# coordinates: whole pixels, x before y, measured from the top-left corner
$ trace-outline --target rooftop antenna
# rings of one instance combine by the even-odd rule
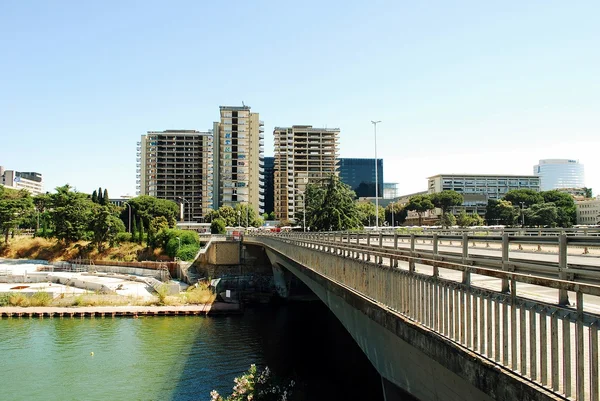
[[[244,101],[242,101],[242,104],[244,108],[245,106]]]

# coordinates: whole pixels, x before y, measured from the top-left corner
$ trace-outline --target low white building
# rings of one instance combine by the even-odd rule
[[[33,195],[38,195],[43,193],[43,183],[42,174],[34,172],[20,172],[12,170],[7,170],[2,166],[0,166],[0,184],[13,189],[19,190],[24,189],[28,191]]]
[[[600,198],[590,199],[576,201],[577,224],[582,225],[596,225],[600,224]]]

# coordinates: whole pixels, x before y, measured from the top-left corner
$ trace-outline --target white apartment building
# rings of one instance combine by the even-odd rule
[[[13,170],[7,170],[2,166],[0,166],[0,184],[9,188],[19,190],[24,189],[28,191],[33,195],[38,195],[43,193],[43,181],[42,174],[35,172],[20,172]]]
[[[187,221],[200,221],[212,206],[213,190],[213,138],[212,133],[192,130],[167,130],[165,131],[150,131],[141,136],[141,140],[137,146],[137,169],[136,182],[138,195],[148,195],[163,199],[171,200],[179,204],[181,209],[181,219]]]
[[[340,128],[314,128],[309,125],[294,125],[290,127],[274,127],[275,152],[274,181],[274,210],[277,220],[294,220],[296,212],[304,211],[304,192],[308,183],[318,183],[333,174],[338,176],[339,142]]]
[[[214,193],[213,207],[216,211],[221,205],[234,207],[239,203],[248,204],[259,213],[263,213],[265,204],[264,169],[264,124],[259,118],[259,113],[252,113],[250,106],[220,106],[220,121],[214,123],[213,130],[215,134],[214,147]]]
[[[595,199],[590,199],[575,201],[576,205],[577,224],[584,225],[600,225],[600,198]]]
[[[464,199],[463,205],[454,209],[463,209],[468,213],[477,213],[484,216],[488,200],[493,199],[497,200],[502,198],[508,192],[512,190],[523,189],[529,189],[540,192],[540,177],[527,175],[483,175],[461,174],[441,174],[428,178],[428,193],[431,194],[441,192],[445,190],[453,190],[463,195]]]
[[[570,159],[542,159],[533,169],[534,174],[540,177],[541,181],[540,187],[542,191],[565,188],[581,188],[585,187],[584,165],[580,164],[578,160]]]

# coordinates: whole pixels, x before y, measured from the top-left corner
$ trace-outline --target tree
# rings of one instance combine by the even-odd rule
[[[572,196],[567,193],[554,190],[546,191],[541,193],[545,203],[553,203],[557,208],[558,218],[557,216],[556,224],[561,227],[569,227],[577,223],[576,205]]]
[[[391,226],[398,226],[404,223],[406,219],[408,214],[407,210],[398,203],[389,203],[385,210],[385,215],[386,221],[389,221]]]
[[[259,215],[255,211],[252,207],[246,204],[238,203],[235,208],[235,215],[240,217],[239,221],[242,226],[246,226],[247,225],[253,227],[259,227],[263,225],[263,221]]]
[[[457,216],[456,217],[456,223],[461,227],[467,227],[471,225],[471,220],[469,216],[466,212],[465,210],[461,210]]]
[[[520,206],[522,202],[526,208],[530,207],[532,205],[542,203],[545,201],[541,193],[530,189],[519,189],[509,191],[502,199],[509,201],[514,206]]]
[[[584,192],[586,198],[593,198],[593,193],[592,188],[589,188],[585,187],[583,188]]]
[[[103,195],[102,197],[103,192],[101,187],[98,188],[97,197],[97,202],[98,204],[102,204],[103,200],[102,199]]]
[[[101,202],[99,202],[101,205],[106,206],[109,204],[109,197],[107,189],[105,187],[103,194],[102,199],[101,197]]]
[[[226,225],[225,221],[221,218],[217,218],[213,220],[212,220],[210,228],[212,234],[225,234],[226,232]]]
[[[556,227],[558,218],[558,208],[552,203],[542,203],[540,204],[535,204],[530,207],[524,211],[525,215],[525,219],[529,226],[541,226]]]
[[[513,207],[510,201],[490,199],[486,207],[485,219],[488,225],[499,225],[512,226],[516,224],[520,211]]]
[[[95,205],[88,195],[73,191],[69,184],[56,188],[56,193],[50,195],[52,208],[50,214],[51,219],[54,226],[54,235],[60,240],[68,243],[80,240],[84,238],[89,227]]]
[[[138,243],[141,244],[143,243],[144,237],[144,223],[142,218],[140,218],[139,230],[139,234]]]
[[[323,185],[318,188],[314,185],[308,185],[306,190],[307,216],[307,224],[312,230],[321,231],[331,230],[334,231],[339,231],[357,228],[361,226],[359,219],[358,212],[354,199],[355,195],[348,185],[344,184],[337,176],[332,175],[324,181]]]
[[[103,244],[108,241],[110,246],[112,247],[118,234],[125,231],[125,227],[122,221],[118,217],[114,215],[108,207],[104,206],[101,206],[96,208],[93,219],[93,223],[94,242],[99,252],[103,251]]]
[[[452,213],[448,212],[444,214],[440,217],[440,222],[443,227],[448,227],[455,226],[457,221],[455,217]]]
[[[483,226],[485,222],[484,220],[478,213],[474,212],[470,215],[471,222],[470,226]]]
[[[96,190],[94,190],[91,197],[92,202],[97,203],[98,203],[98,195]]]
[[[176,220],[179,213],[179,206],[173,201],[162,199],[158,199],[147,195],[143,195],[130,199],[128,202],[135,212],[136,215],[143,220],[146,227],[148,227],[151,220],[162,215],[167,221],[170,227],[175,226]],[[126,207],[121,213],[121,218],[123,221],[127,221],[128,216]]]
[[[374,226],[376,221],[376,211],[375,213],[376,205],[369,201],[361,201],[356,203],[356,207],[358,212],[358,216],[363,226]],[[379,209],[379,224],[382,225],[385,219],[385,209],[380,206]]]
[[[415,211],[418,215],[418,221],[419,225],[422,225],[422,217],[423,213],[424,213],[435,208],[428,195],[415,195],[408,200],[410,201],[406,204],[405,209],[411,211]]]
[[[34,207],[33,201],[28,191],[24,190],[16,191],[0,185],[0,226],[4,235],[4,239],[5,243],[8,243],[9,234],[11,230],[13,230],[26,218],[33,213]]]
[[[430,199],[434,206],[442,210],[442,216],[448,212],[450,208],[454,206],[458,206],[462,205],[464,201],[464,197],[456,191],[450,190],[445,190],[438,193],[434,193],[429,195]]]
[[[131,230],[132,240],[136,240],[137,238],[137,234],[138,230],[137,225],[137,221],[134,215],[132,218],[132,226]]]

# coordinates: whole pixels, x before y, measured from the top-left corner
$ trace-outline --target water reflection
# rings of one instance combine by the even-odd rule
[[[278,376],[294,378],[304,399],[314,401],[324,400],[383,399],[378,375],[347,332],[321,302],[311,302],[279,306],[247,309],[244,315],[214,318],[194,317],[162,317],[131,319],[6,319],[1,321],[0,357],[3,362],[2,399],[19,400],[108,400],[208,400],[210,391],[214,389],[226,394],[231,391],[234,377],[246,370],[252,362],[260,366],[268,365]]]

